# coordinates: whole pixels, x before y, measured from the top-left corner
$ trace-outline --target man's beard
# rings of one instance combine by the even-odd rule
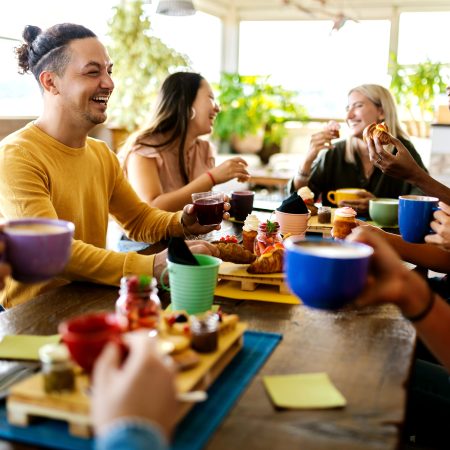
[[[102,114],[98,114],[84,113],[83,116],[85,120],[89,123],[94,124],[92,125],[97,125],[105,122],[107,117],[106,113]]]

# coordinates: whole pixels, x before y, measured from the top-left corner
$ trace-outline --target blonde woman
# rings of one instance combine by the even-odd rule
[[[148,124],[129,138],[119,155],[123,162],[123,166],[130,183],[141,199],[150,205],[168,211],[177,211],[183,208],[185,204],[191,203],[191,193],[211,190],[216,185],[236,178],[240,181],[246,181],[249,177],[246,161],[239,157],[230,158],[216,168],[211,146],[209,142],[199,137],[211,133],[214,120],[220,109],[215,101],[214,94],[208,82],[197,73],[179,72],[169,76],[162,85],[153,115]]]
[[[359,199],[342,202],[340,206],[351,206],[360,214],[367,213],[369,198],[378,197],[396,198],[400,195],[416,193],[422,193],[419,189],[403,180],[397,179],[384,174],[370,159],[369,149],[363,139],[363,130],[370,124],[376,122],[385,122],[388,126],[391,134],[400,140],[420,167],[426,170],[419,155],[410,141],[408,135],[400,126],[393,97],[387,89],[381,86],[373,84],[366,84],[353,88],[348,95],[348,105],[346,109],[346,122],[350,130],[350,136],[345,140],[338,141],[333,146],[330,141],[336,137],[337,123],[329,123],[324,130],[312,136],[309,149],[303,164],[293,179],[291,189],[296,190],[306,185],[314,192],[316,200],[321,197],[322,204],[330,206],[327,196],[329,191],[341,188],[361,188],[366,190]],[[397,150],[393,147],[388,150],[395,154]],[[319,155],[322,148],[327,150]]]

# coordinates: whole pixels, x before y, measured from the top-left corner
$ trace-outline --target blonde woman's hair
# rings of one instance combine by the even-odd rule
[[[376,106],[382,109],[384,117],[383,121],[388,127],[390,134],[397,138],[410,139],[408,135],[401,126],[398,116],[394,99],[390,91],[382,86],[374,84],[364,84],[351,89],[348,93],[348,96],[354,92],[356,92],[364,96]],[[358,147],[357,138],[353,136],[349,136],[346,143],[345,158],[347,162],[355,164],[355,154]],[[392,151],[393,146],[389,146],[388,151]]]

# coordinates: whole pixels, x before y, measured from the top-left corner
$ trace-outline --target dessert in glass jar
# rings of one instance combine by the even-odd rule
[[[260,224],[258,228],[258,232],[257,236],[255,240],[254,249],[255,254],[259,257],[263,254],[266,248],[270,247],[279,242],[282,242],[282,237],[280,233],[280,226],[278,222],[272,222],[268,220],[268,221]]]
[[[161,307],[160,299],[157,294],[158,292],[156,279],[146,275],[135,276],[123,277],[121,280],[120,295],[116,303],[116,313],[119,321],[125,330],[132,331],[140,328],[153,329],[158,329]]]

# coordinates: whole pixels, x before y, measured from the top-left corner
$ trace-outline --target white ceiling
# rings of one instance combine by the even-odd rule
[[[439,11],[450,10],[450,0],[445,0],[193,0],[197,9],[223,18],[230,18],[234,20],[276,20],[329,19],[341,14],[354,19],[373,19],[390,18],[394,14],[405,11]]]

